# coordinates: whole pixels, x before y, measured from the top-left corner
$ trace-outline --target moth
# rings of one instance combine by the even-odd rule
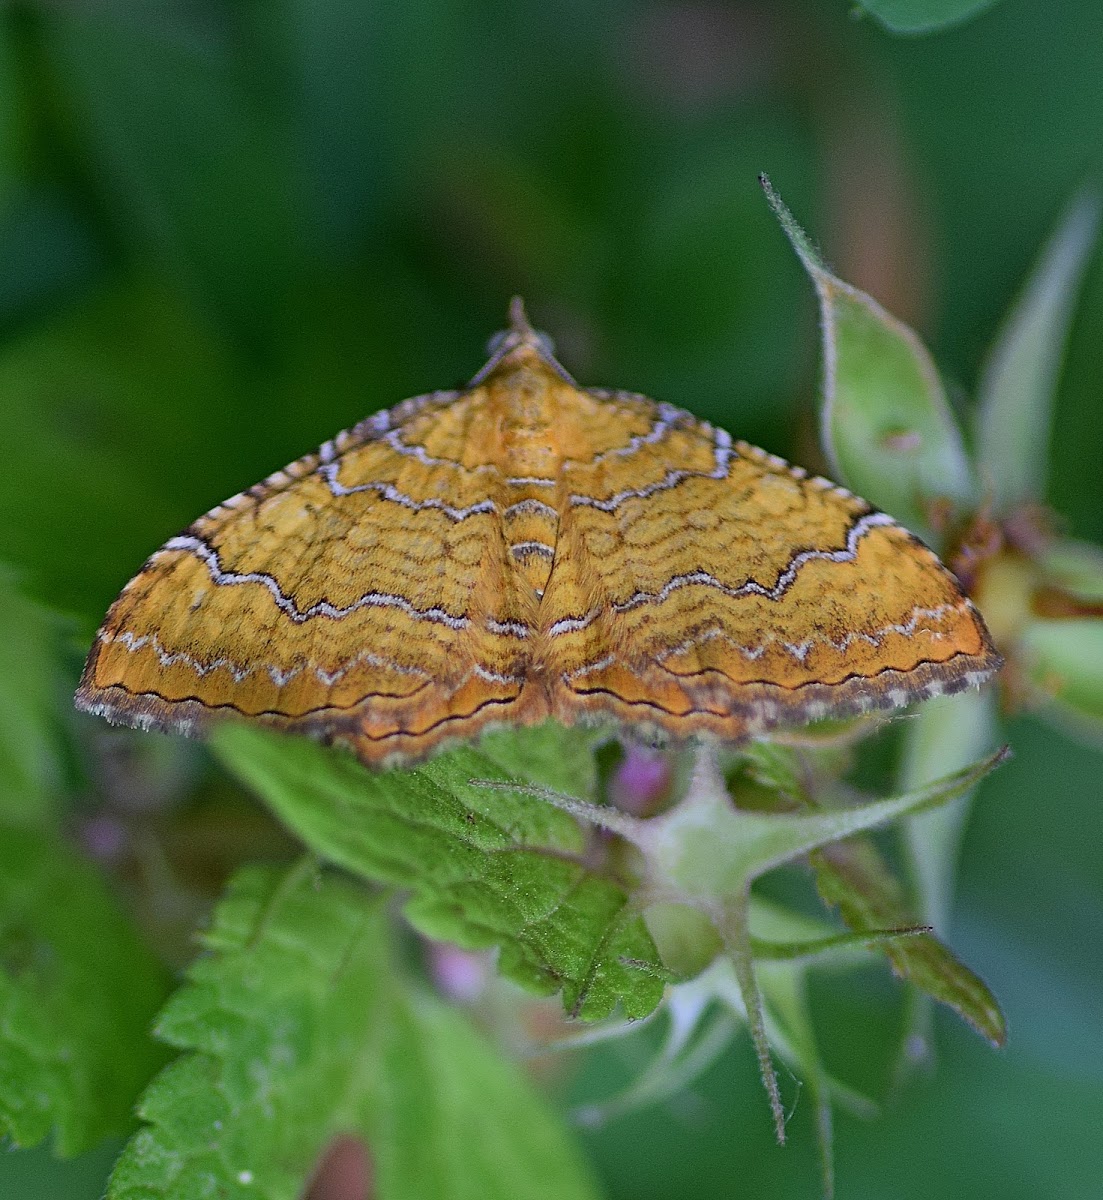
[[[984,683],[1001,664],[982,620],[949,571],[921,541],[848,490],[744,442],[674,406],[631,393],[578,387],[514,301],[510,328],[494,340],[490,360],[464,390],[428,393],[379,412],[207,513],[155,552],[112,604],[88,658],[76,698],[77,706],[119,724],[195,735],[225,716],[257,720],[348,746],[369,766],[417,760],[449,740],[471,737],[487,726],[606,720],[679,739],[708,734],[731,744],[815,720],[895,707]]]

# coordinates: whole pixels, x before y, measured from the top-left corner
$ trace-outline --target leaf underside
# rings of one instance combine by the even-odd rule
[[[819,892],[825,903],[837,907],[844,922],[853,930],[879,930],[905,927],[916,923],[903,898],[902,889],[872,842],[864,838],[854,838],[816,851],[810,856]],[[926,934],[879,942],[877,947],[887,956],[896,973],[953,1010],[995,1046],[1003,1046],[1007,1032],[1003,1015],[989,988],[934,935]]]

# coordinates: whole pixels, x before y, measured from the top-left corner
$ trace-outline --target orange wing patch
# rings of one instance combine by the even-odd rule
[[[119,723],[195,734],[219,714],[239,714],[349,745],[369,765],[418,758],[448,739],[470,736],[488,724],[530,724],[552,716],[566,723],[605,717],[683,737],[705,732],[733,742],[821,717],[891,707],[984,682],[1000,665],[983,623],[946,568],[913,536],[851,493],[729,436],[681,410],[631,394],[578,389],[515,305],[513,326],[467,391],[422,396],[380,413],[207,514],[155,553],[111,607],[85,667],[76,705]]]

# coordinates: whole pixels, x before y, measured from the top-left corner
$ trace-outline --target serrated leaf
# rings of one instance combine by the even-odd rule
[[[369,1150],[378,1200],[592,1200],[596,1193],[567,1135],[521,1074],[498,1056],[465,1020],[433,997],[416,993],[394,972],[383,905],[351,880],[296,869],[247,869],[234,880],[205,940],[209,953],[190,968],[188,984],[173,997],[158,1023],[158,1035],[186,1052],[149,1088],[139,1111],[148,1124],[128,1145],[112,1177],[108,1200],[188,1200],[201,1196],[263,1200],[292,1200],[299,1197],[333,1137],[354,1134]]]
[[[411,890],[406,912],[410,920],[428,936],[470,948],[499,947],[499,969],[527,989],[546,995],[561,990],[567,1011],[590,1020],[605,1016],[619,1005],[628,1017],[644,1017],[658,1005],[663,992],[663,971],[644,921],[629,905],[625,887],[582,862],[583,835],[573,819],[541,799],[478,786],[471,781],[509,779],[508,773],[483,753],[465,746],[411,771],[369,772],[347,754],[325,749],[302,738],[286,738],[242,725],[221,728],[214,740],[216,754],[318,854],[366,878]],[[576,753],[590,754],[585,738]]]
[[[0,831],[0,1129],[19,1146],[34,1146],[55,1129],[55,1147],[61,1155],[73,1155],[128,1127],[135,1098],[165,1056],[148,1035],[150,1023],[168,988],[167,975],[127,922],[94,869],[63,847],[38,834],[7,829]]]
[[[858,0],[859,5],[872,15],[891,32],[913,34],[930,32],[963,22],[976,15],[993,4],[996,0]]]
[[[818,890],[825,903],[837,907],[846,925],[855,930],[901,927],[916,924],[899,885],[873,843],[861,837],[819,849],[810,856]],[[1003,1015],[989,988],[934,935],[926,934],[878,943],[897,973],[937,1000],[948,1005],[994,1045],[1001,1046],[1007,1034]]]
[[[990,491],[996,512],[1006,513],[1021,503],[1041,501],[1044,494],[1051,415],[1064,348],[1081,280],[1094,244],[1099,221],[1100,197],[1094,190],[1086,190],[1074,199],[1035,265],[1020,297],[1008,314],[987,361],[979,388],[977,450],[983,485]]]
[[[975,489],[960,430],[947,402],[936,367],[919,337],[869,296],[834,276],[767,180],[762,180],[768,199],[815,287],[820,304],[824,362],[824,392],[820,438],[839,480],[934,545],[936,540],[931,514],[942,503],[961,507],[974,498]]]
[[[57,714],[62,685],[59,661],[63,623],[56,615],[22,595],[11,569],[0,563],[0,822],[23,825],[41,825],[50,816],[62,782],[62,739]]]

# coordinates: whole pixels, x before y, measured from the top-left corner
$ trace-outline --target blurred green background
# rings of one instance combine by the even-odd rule
[[[756,173],[766,171],[841,276],[865,288],[924,334],[964,404],[998,319],[1068,195],[1098,170],[1103,149],[1103,8],[1097,0],[1005,0],[961,27],[922,38],[895,38],[839,0],[387,4],[365,0],[43,0],[0,9],[0,558],[22,568],[30,592],[75,616],[84,639],[142,558],[196,515],[378,407],[471,377],[516,291],[582,383],[638,389],[722,423],[738,435],[813,465],[818,346],[813,294],[761,196]],[[953,946],[992,984],[1010,1017],[1009,1049],[994,1053],[950,1020],[942,1021],[939,1069],[872,1125],[839,1118],[839,1194],[852,1200],[1084,1198],[1103,1195],[1103,757],[1024,717],[1009,726],[1017,758],[985,784],[966,844]],[[816,1196],[812,1109],[798,1103],[787,1149],[774,1147],[751,1053],[740,1044],[683,1100],[583,1135],[614,1199]],[[1076,535],[1103,542],[1103,270],[1096,255],[1075,324],[1057,409],[1050,499]],[[825,988],[817,1008],[829,1065],[845,1078],[877,1087],[899,1016],[899,990],[880,969]],[[110,1154],[58,1166],[38,1151],[0,1157],[0,1197],[97,1197]],[[573,1093],[606,1092],[644,1050],[629,1041],[581,1062]]]

